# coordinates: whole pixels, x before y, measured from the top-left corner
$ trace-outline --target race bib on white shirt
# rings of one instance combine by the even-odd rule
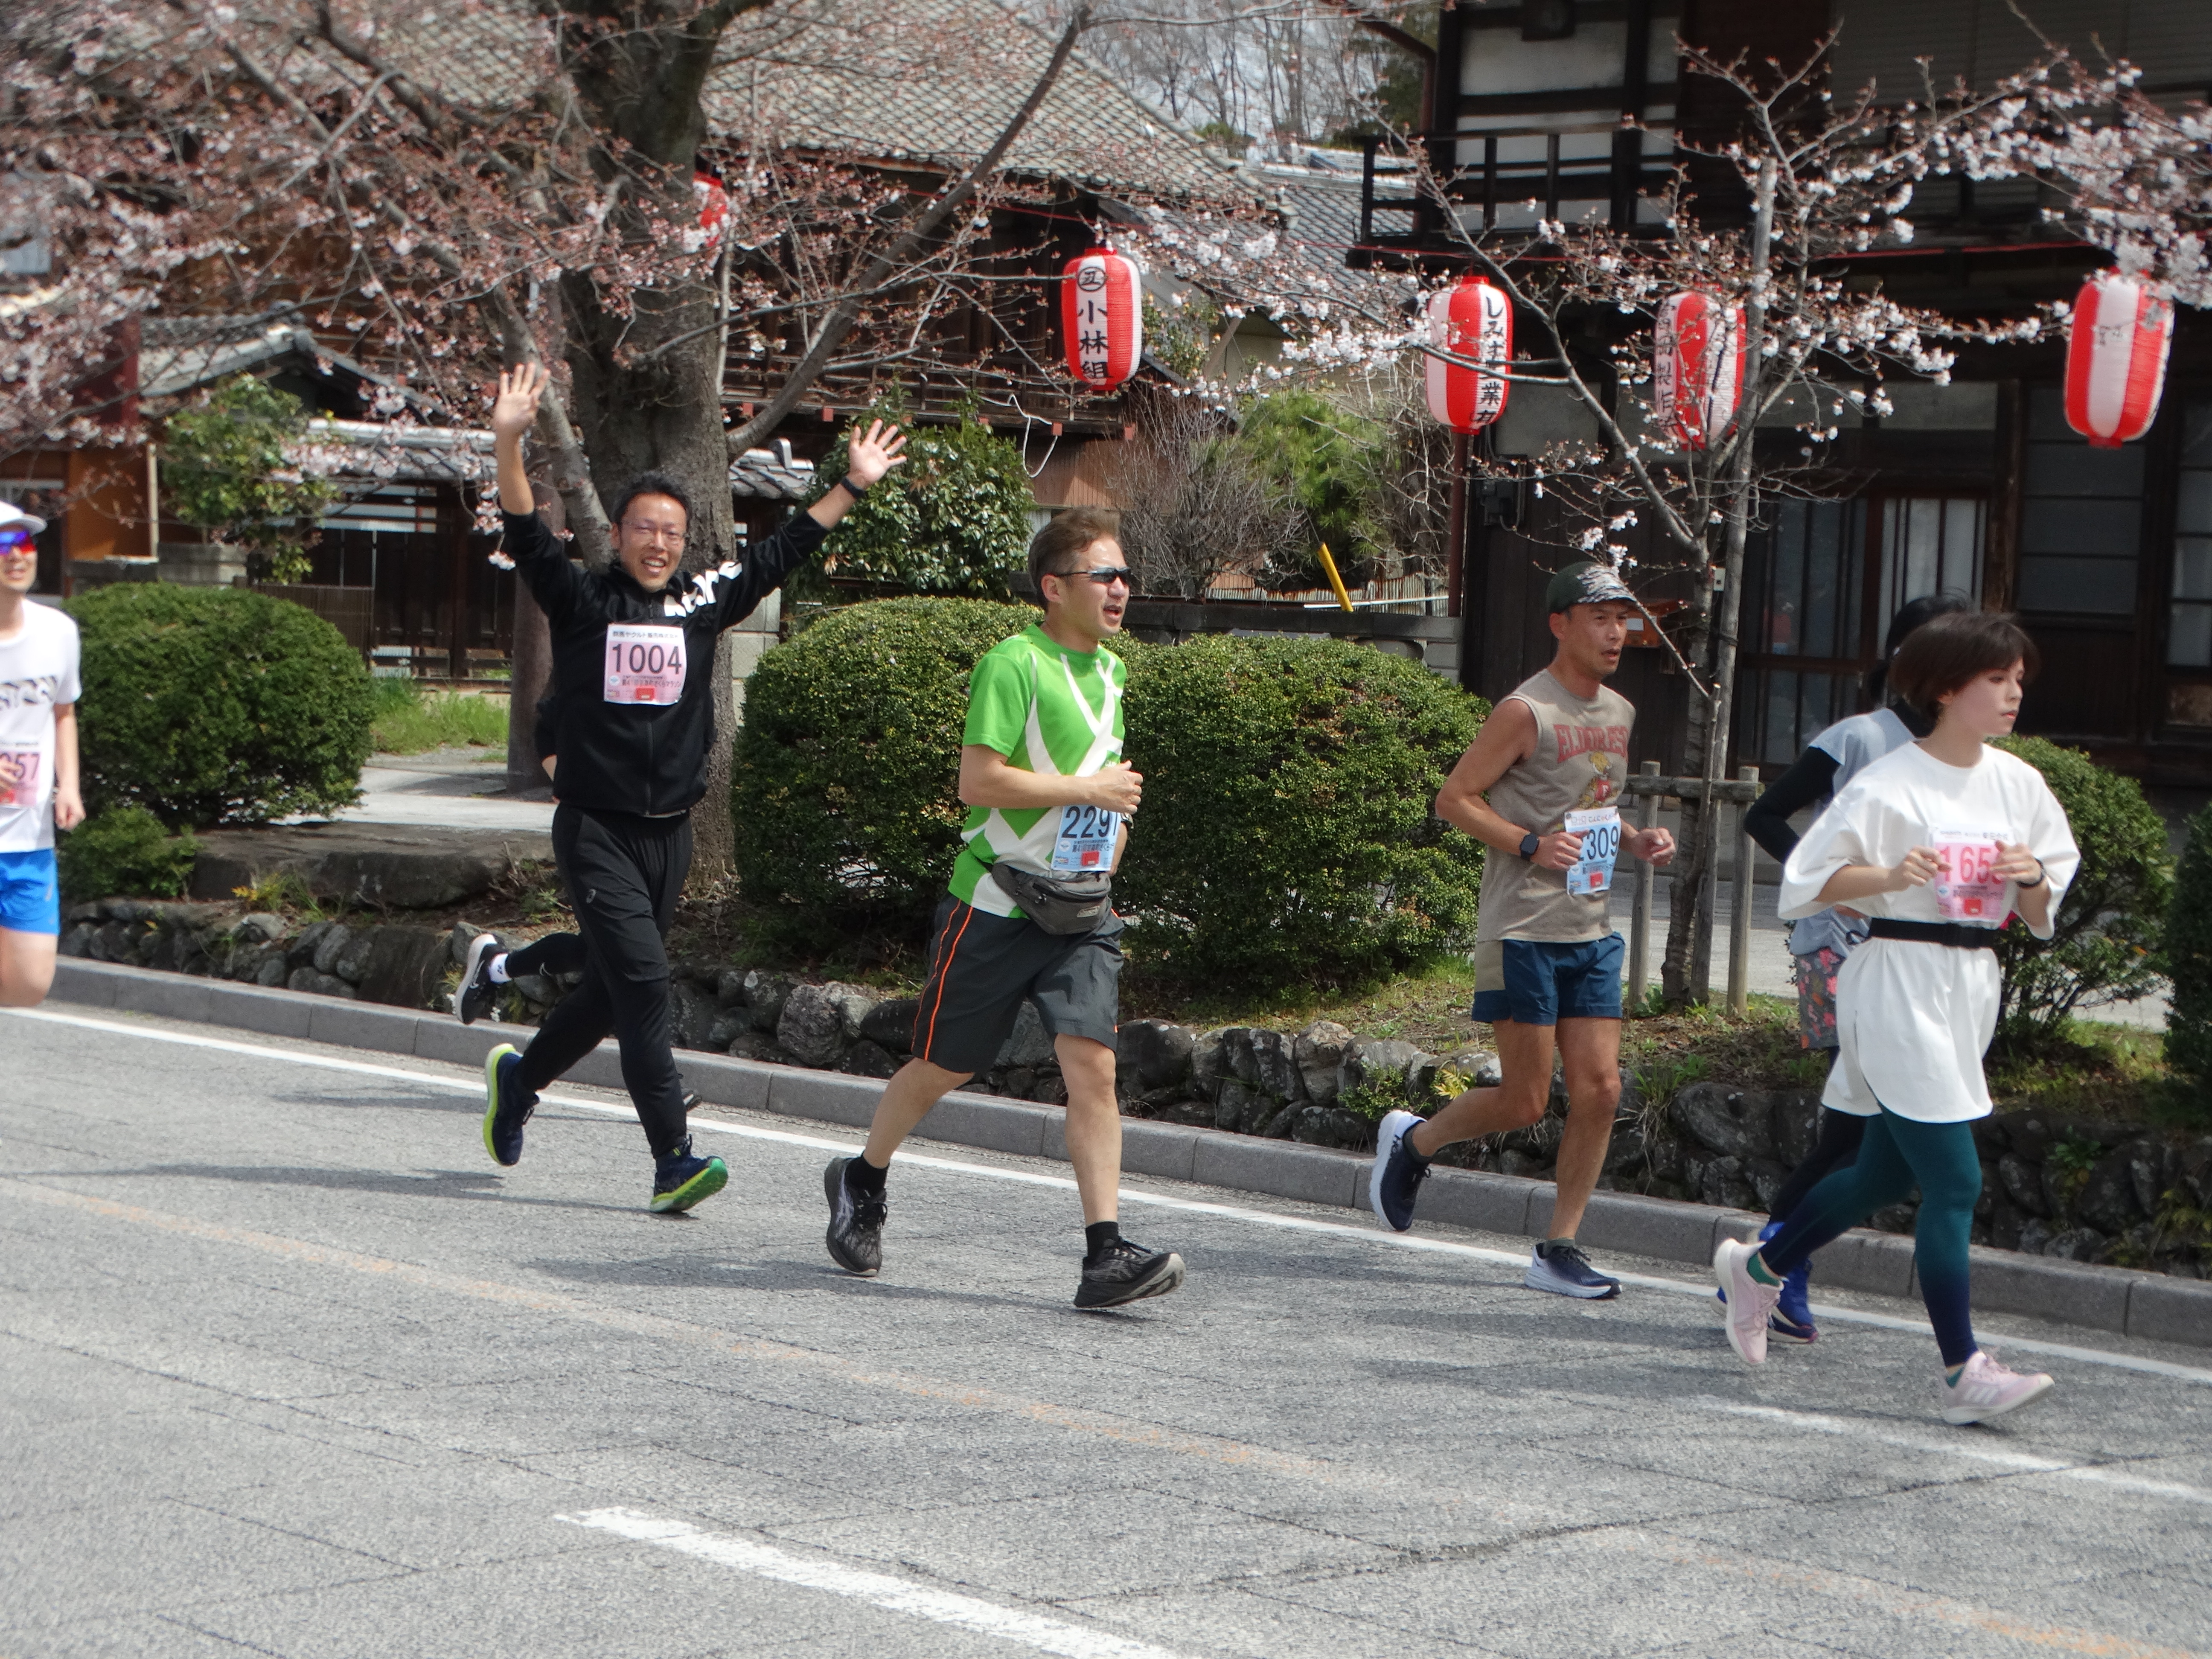
[[[1939,860],[1939,871],[1932,884],[1940,916],[1947,921],[2001,927],[2008,914],[2005,879],[1991,873],[2003,832],[1991,830],[1943,828],[1936,830],[1933,843]]]
[[[1121,814],[1091,805],[1063,805],[1050,860],[1053,870],[1076,872],[1109,871],[1115,846],[1121,823]]]
[[[666,706],[677,703],[683,691],[686,665],[684,633],[679,627],[644,623],[615,623],[606,629],[604,700],[611,703]]]
[[[0,750],[0,762],[11,763],[15,775],[12,787],[7,781],[7,769],[0,766],[0,808],[35,806],[42,804],[42,775],[45,757],[37,750]]]
[[[1565,872],[1566,890],[1572,895],[1586,896],[1608,893],[1620,844],[1621,823],[1618,808],[1609,806],[1568,811],[1562,826],[1565,832],[1582,836],[1580,856]]]

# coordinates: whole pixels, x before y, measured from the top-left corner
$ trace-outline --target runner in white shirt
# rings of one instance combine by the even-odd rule
[[[0,501],[0,1006],[32,1006],[45,1000],[54,974],[60,924],[54,830],[73,829],[84,817],[79,790],[76,703],[80,694],[78,629],[69,616],[27,599],[36,579],[36,537],[46,521]]]
[[[1785,919],[1846,903],[1869,917],[1871,937],[1847,958],[1838,980],[1838,1057],[1822,1097],[1825,1107],[1869,1120],[1856,1163],[1821,1181],[1763,1247],[1725,1242],[1715,1255],[1731,1344],[1748,1364],[1764,1362],[1771,1313],[1784,1277],[1814,1250],[1917,1186],[1923,1196],[1915,1232],[1917,1277],[1942,1355],[1941,1413],[1951,1423],[1971,1423],[2025,1406],[2051,1388],[2050,1377],[2012,1373],[1975,1344],[1969,1310],[1968,1241],[1981,1173],[1969,1125],[1992,1109],[1980,1062],[1995,1028],[2001,992],[1995,938],[2015,913],[2038,938],[2051,938],[2058,903],[2080,861],[2063,811],[2035,768],[1985,742],[2011,732],[2038,651],[2013,618],[1984,611],[1938,617],[1908,638],[1889,672],[1894,690],[1936,723],[1930,734],[1867,766],[1817,819],[1784,866],[1779,908]]]

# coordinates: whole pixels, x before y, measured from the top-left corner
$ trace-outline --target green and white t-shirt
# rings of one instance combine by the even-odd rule
[[[985,653],[974,669],[963,744],[988,746],[1006,757],[1013,767],[1042,775],[1087,777],[1121,758],[1124,733],[1122,696],[1127,673],[1121,660],[1103,647],[1090,654],[1068,652],[1035,623]],[[1121,823],[1119,815],[1090,806],[1036,809],[971,808],[949,885],[954,896],[987,913],[1018,918],[1023,915],[997,883],[985,878],[986,870],[1000,859],[1039,873],[1064,875],[1109,867]]]

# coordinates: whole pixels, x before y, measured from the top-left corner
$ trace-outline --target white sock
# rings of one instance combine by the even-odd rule
[[[505,984],[509,982],[509,976],[507,966],[507,952],[500,952],[492,958],[487,970],[487,976],[493,984]]]

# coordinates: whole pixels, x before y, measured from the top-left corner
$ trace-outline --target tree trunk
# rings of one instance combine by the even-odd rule
[[[1745,308],[1745,367],[1730,471],[1721,578],[1717,593],[1705,573],[1706,619],[1700,650],[1692,656],[1713,687],[1710,698],[1692,690],[1687,766],[1690,775],[1716,783],[1726,778],[1748,527],[1753,488],[1753,449],[1763,366],[1761,349],[1777,175],[1773,160],[1764,162],[1755,189],[1751,265],[1752,291]],[[1682,814],[1683,867],[1671,888],[1668,943],[1661,975],[1666,1000],[1673,1006],[1710,1000],[1720,809],[1712,800],[1684,799]]]
[[[510,691],[510,715],[507,763],[507,792],[518,794],[544,787],[548,781],[536,754],[535,720],[537,702],[544,696],[550,675],[551,656],[548,622],[525,586],[518,581],[515,589]]]

